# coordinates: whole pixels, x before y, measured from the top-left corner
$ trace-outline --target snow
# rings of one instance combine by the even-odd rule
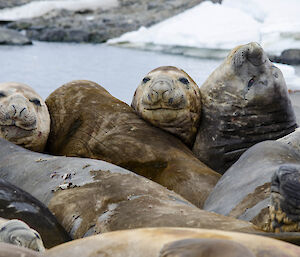
[[[149,28],[141,28],[137,31],[127,33],[118,38],[109,41],[110,44],[123,43],[132,46],[136,45],[139,47],[152,45],[163,46],[179,46],[192,47],[200,49],[208,48],[229,50],[238,45],[254,41],[260,43],[267,52],[274,54],[280,54],[284,49],[291,48],[300,48],[300,0],[223,0],[221,4],[214,4],[210,2],[204,2],[176,16],[155,25]]]
[[[65,9],[69,10],[76,11],[84,9],[88,9],[92,10],[98,8],[102,8],[107,9],[118,5],[117,0],[51,0],[46,1],[37,1],[33,2],[17,7],[11,8],[7,8],[0,10],[0,20],[7,21],[13,21],[26,18],[32,18],[41,16],[45,14],[50,11],[57,9]]]
[[[275,63],[274,65],[275,65],[280,69],[283,74],[284,78],[286,82],[287,88],[292,91],[297,90],[297,91],[300,90],[300,78],[296,73],[295,68],[289,65]]]
[[[142,27],[138,31],[126,33],[119,38],[110,40],[109,43],[125,42],[144,43],[149,43],[157,45],[167,45],[182,46],[202,48],[229,49],[233,48],[237,45],[260,40],[259,23],[247,14],[237,9],[216,4],[212,4],[211,2],[205,2],[174,17],[170,18],[149,28]]]

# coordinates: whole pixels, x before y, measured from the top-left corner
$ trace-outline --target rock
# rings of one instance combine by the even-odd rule
[[[280,56],[271,56],[270,59],[271,61],[279,63],[294,65],[296,65],[300,64],[300,49],[287,49],[282,52]]]
[[[28,38],[17,31],[9,29],[1,28],[0,29],[0,44],[11,45],[27,45],[32,44],[31,40],[28,39]]]
[[[191,8],[204,1],[202,0],[192,0],[188,1],[180,0],[169,0],[165,1],[155,0],[146,0],[142,1],[134,0],[118,0],[119,5],[108,10],[104,10],[100,8],[95,10],[72,11],[68,10],[54,10],[40,17],[15,21],[8,24],[8,28],[19,30],[26,30],[26,35],[31,39],[43,41],[76,42],[82,42],[101,43],[106,41],[111,38],[117,37],[127,32],[139,29],[142,26],[150,26],[161,21],[178,14],[189,8]],[[212,2],[222,2],[219,0],[212,0]]]

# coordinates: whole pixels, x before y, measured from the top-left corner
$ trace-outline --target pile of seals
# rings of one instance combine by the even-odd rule
[[[295,130],[297,126],[293,110],[282,74],[267,58],[262,48],[255,42],[232,49],[226,59],[210,76],[200,89],[187,73],[177,67],[167,66],[156,68],[144,77],[134,93],[131,107],[115,98],[99,85],[91,81],[81,80],[70,82],[57,89],[44,101],[28,86],[17,83],[0,83],[0,185],[0,217],[4,218],[0,227],[1,254],[22,252],[23,256],[38,256],[40,254],[17,246],[24,246],[33,250],[42,251],[47,248],[43,256],[103,256],[205,256],[209,254],[215,256],[300,256],[300,247],[272,239],[273,238],[299,244],[300,174],[300,130]]]

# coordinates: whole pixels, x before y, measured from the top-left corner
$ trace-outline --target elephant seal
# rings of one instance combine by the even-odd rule
[[[276,141],[265,141],[257,144],[248,149],[231,168],[226,171],[213,190],[205,202],[204,209],[210,211],[248,221],[252,222],[266,231],[277,232],[300,232],[299,221],[300,198],[299,194],[300,182],[300,156],[299,145],[288,143],[292,140],[300,142],[300,130],[298,129],[290,135]]]
[[[46,104],[38,94],[30,87],[24,84],[12,82],[8,82],[6,83],[0,83],[0,137],[4,138],[14,143],[34,151],[43,151],[47,140],[50,129],[50,118]]]
[[[145,76],[136,90],[131,105],[138,115],[155,126],[156,126],[178,137],[186,144],[191,147],[193,145],[199,124],[201,109],[201,99],[199,87],[186,72],[176,67],[170,66],[162,66],[151,71]]]
[[[8,220],[0,219],[0,242],[13,244],[19,246],[25,247],[35,251],[44,252],[45,250],[42,239],[41,238],[38,232],[30,228],[27,224],[22,221],[14,219],[12,220]]]
[[[118,230],[146,227],[159,227],[163,226],[213,228],[235,231],[256,232],[260,230],[251,223],[201,210],[180,196],[162,186],[134,173],[112,164],[103,161],[84,158],[53,156],[30,151],[9,142],[0,138],[0,177],[5,179],[33,195],[46,205],[70,235],[75,239],[95,234]]]
[[[224,61],[208,78],[200,88],[202,99],[202,108],[201,121],[193,148],[193,151],[198,158],[213,169],[222,174],[239,158],[241,154],[251,146],[259,142],[266,140],[275,140],[294,131],[297,125],[294,113],[283,76],[280,70],[270,62],[260,45],[256,43],[250,43],[245,45],[239,46],[232,50]]]
[[[74,241],[60,245],[51,249],[47,253],[48,257],[60,256],[63,257],[71,256],[75,257],[84,256],[90,256],[123,257],[127,256],[136,257],[140,256],[149,257],[205,257],[209,256],[220,257],[228,256],[263,257],[296,257],[300,256],[300,247],[281,241],[265,237],[242,233],[214,230],[183,228],[147,228],[143,229],[138,229],[123,231],[119,231],[108,233]]]
[[[46,206],[38,200],[28,193],[4,180],[0,178],[0,217],[7,219],[18,219],[23,221],[27,224],[32,228],[39,232],[44,241],[45,248],[50,248],[67,241],[71,240],[70,236],[66,232]],[[37,183],[36,186],[40,186]]]
[[[220,175],[209,168],[198,160],[188,148],[180,140],[158,128],[154,127],[138,117],[131,107],[110,95],[104,88],[93,82],[80,80],[68,83],[54,91],[46,100],[51,119],[51,129],[46,149],[50,154],[59,155],[84,157],[103,160],[120,166],[152,180],[179,194],[200,208],[204,201],[220,177]]]
[[[11,244],[3,243],[0,242],[0,257],[37,257],[41,256],[40,257],[44,256],[44,254],[40,254],[39,252],[33,251],[29,249],[22,247],[16,246]]]

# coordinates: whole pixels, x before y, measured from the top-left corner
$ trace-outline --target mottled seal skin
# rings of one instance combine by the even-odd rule
[[[27,224],[22,221],[14,219],[13,220],[9,220],[1,219],[0,217],[0,242],[7,243],[8,243],[19,246],[28,248],[32,250],[40,252],[44,252],[45,250],[42,239],[39,233],[36,231],[30,228]]]
[[[184,71],[176,67],[170,66],[162,66],[151,71],[145,76],[136,90],[131,105],[140,117],[141,117],[155,126],[156,126],[179,137],[184,143],[191,147],[193,145],[199,124],[201,109],[201,97],[199,88],[190,76]]]
[[[0,217],[7,219],[18,219],[23,221],[27,224],[32,228],[39,232],[44,241],[45,247],[50,248],[67,241],[71,240],[70,236],[67,233],[57,221],[53,215],[45,205],[28,193],[4,180],[0,178]]]
[[[4,138],[14,143],[34,151],[43,151],[47,140],[50,128],[50,118],[46,104],[38,94],[30,87],[24,84],[12,82],[8,82],[6,83],[0,83],[0,137]]]
[[[41,256],[40,257],[44,256],[44,255],[38,252],[30,250],[26,248],[17,246],[10,244],[0,242],[0,257],[37,257]]]
[[[30,151],[4,140],[0,138],[0,177],[5,179],[28,192],[46,205],[71,236],[75,239],[95,234],[118,230],[146,227],[159,227],[163,226],[213,228],[235,231],[255,232],[260,231],[253,224],[199,209],[183,198],[175,193],[150,180],[115,165],[102,161],[83,158],[51,156]]]
[[[223,63],[214,71],[200,88],[202,99],[202,108],[201,121],[193,148],[193,151],[198,158],[210,167],[222,174],[239,158],[241,154],[251,146],[261,141],[277,139],[294,131],[297,125],[283,76],[280,70],[270,62],[260,45],[256,43],[250,43],[233,49]]]
[[[58,256],[64,257],[71,256],[75,257],[86,256],[90,256],[123,257],[127,256],[136,257],[142,256],[147,257],[205,257],[210,256],[219,257],[223,256],[268,257],[296,257],[300,256],[300,247],[291,244],[270,238],[255,235],[240,233],[214,230],[179,228],[146,228],[144,229],[139,229],[123,231],[118,231],[95,236],[66,243],[51,249],[47,252],[47,256],[51,257]]]
[[[179,194],[200,208],[219,178],[221,176],[209,168],[198,160],[187,146],[175,137],[149,124],[138,116],[130,106],[112,96],[102,87],[92,81],[74,81],[64,85],[53,92],[46,100],[51,118],[51,130],[47,146],[47,151],[52,154],[57,155],[84,157],[103,160],[120,166],[152,180]]]
[[[300,182],[300,156],[299,145],[295,144],[296,141],[300,142],[300,130],[297,130],[285,138],[274,141],[265,141],[257,144],[247,150],[231,168],[227,170],[217,184],[214,189],[205,202],[204,209],[210,211],[248,221],[252,222],[266,231],[277,232],[299,232],[300,194],[299,196]],[[293,138],[294,143],[290,143]]]

